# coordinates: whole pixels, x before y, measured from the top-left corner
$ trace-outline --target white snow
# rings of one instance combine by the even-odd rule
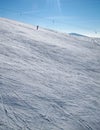
[[[79,36],[72,36],[68,34],[56,32],[56,31],[45,29],[39,27],[39,30],[36,30],[37,27],[2,18],[0,18],[0,130],[100,130],[100,39]]]

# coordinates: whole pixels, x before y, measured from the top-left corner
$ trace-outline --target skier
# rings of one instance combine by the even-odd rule
[[[36,29],[38,30],[39,26],[37,25]]]

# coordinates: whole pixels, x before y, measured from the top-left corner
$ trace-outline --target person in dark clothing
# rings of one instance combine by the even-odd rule
[[[39,26],[37,25],[36,29],[38,30]]]

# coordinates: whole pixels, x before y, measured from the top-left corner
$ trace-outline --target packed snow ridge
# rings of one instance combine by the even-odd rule
[[[36,27],[22,23],[2,18],[0,18],[0,130],[100,130],[100,39],[85,37],[80,36],[80,37],[54,31],[42,28],[36,29]]]

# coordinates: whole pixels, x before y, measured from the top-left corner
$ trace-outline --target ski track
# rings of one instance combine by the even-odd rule
[[[78,36],[72,36],[64,33],[60,33],[55,31],[41,28],[37,31],[35,26],[33,26],[2,18],[0,18],[0,130],[100,130],[100,38],[93,38]]]

